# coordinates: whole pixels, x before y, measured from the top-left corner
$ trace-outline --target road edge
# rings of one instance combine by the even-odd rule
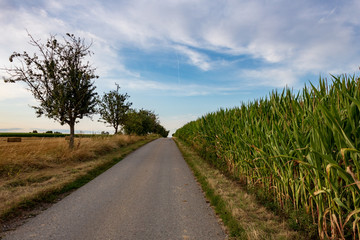
[[[113,155],[117,152],[117,157],[110,158],[102,164],[95,167],[89,170],[72,181],[62,185],[56,186],[52,189],[45,192],[40,192],[33,197],[25,200],[13,207],[0,216],[0,240],[7,231],[11,231],[24,224],[27,219],[34,217],[49,208],[54,204],[97,177],[118,163],[130,154],[145,145],[159,138],[147,138],[120,148],[111,153],[97,157],[102,158]]]
[[[195,162],[191,158],[196,155],[196,154],[183,147],[179,139],[173,138],[173,139],[180,151],[184,159],[193,173],[197,181],[201,187],[204,194],[206,198],[215,212],[217,217],[220,218],[223,225],[225,229],[226,233],[229,237],[229,239],[247,239],[246,233],[244,229],[232,215],[230,210],[226,207],[226,203],[221,197],[221,196],[216,194],[214,188],[213,190],[207,180],[206,176],[202,175],[198,169]]]

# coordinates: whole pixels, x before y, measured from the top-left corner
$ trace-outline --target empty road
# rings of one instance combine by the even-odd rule
[[[149,240],[153,239],[160,240],[186,239],[207,240],[225,239],[226,235],[218,223],[213,211],[206,202],[202,193],[185,161],[173,140],[162,138],[154,141],[142,147],[129,155],[115,166],[93,180],[15,230],[7,233],[3,239],[33,239],[40,240],[59,239],[63,240],[98,239],[145,239]]]

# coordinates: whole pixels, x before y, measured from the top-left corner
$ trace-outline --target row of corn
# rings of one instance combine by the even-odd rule
[[[286,87],[282,92],[274,91],[266,98],[247,103],[236,108],[223,110],[208,114],[187,124],[176,132],[175,136],[189,143],[214,165],[221,169],[225,169],[250,185],[263,187],[284,208],[301,209],[306,211],[318,228],[318,234],[321,239],[360,239],[360,233],[360,79],[354,76],[343,75],[338,77],[332,76],[332,83],[328,84],[326,79],[320,79],[318,86],[306,87],[296,94]]]

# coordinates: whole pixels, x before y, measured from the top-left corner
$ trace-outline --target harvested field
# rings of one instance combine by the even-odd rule
[[[63,138],[40,138],[34,137],[26,138],[22,138],[22,142],[7,142],[7,138],[0,138],[0,177],[10,177],[21,173],[48,168],[51,168],[74,161],[89,161],[97,155],[137,141],[141,137],[120,135],[113,137],[77,138],[75,140],[75,150],[70,151],[68,147],[68,142]]]
[[[122,150],[113,151],[117,149],[124,149],[129,145],[139,142],[149,141],[156,138],[156,136],[141,137],[137,136],[118,135],[107,137],[75,138],[75,147],[72,151],[68,147],[68,142],[63,138],[38,138],[34,137],[26,138],[22,138],[22,142],[7,142],[7,138],[0,138],[0,216],[4,216],[11,208],[15,207],[20,203],[33,198],[42,193],[50,192],[60,188],[99,166],[123,154]]]

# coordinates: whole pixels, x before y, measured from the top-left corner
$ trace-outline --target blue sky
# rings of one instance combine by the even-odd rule
[[[97,91],[101,94],[115,89],[115,83],[120,84],[122,92],[129,94],[134,108],[143,108],[155,111],[158,115],[162,125],[173,132],[187,122],[220,108],[228,108],[266,96],[272,89],[281,89],[286,86],[298,91],[307,83],[312,82],[317,83],[320,75],[327,78],[329,74],[357,74],[360,63],[360,19],[357,15],[360,11],[360,0],[344,1],[329,0],[311,1],[263,0],[259,1],[223,0],[140,0],[124,1],[84,0],[42,1],[0,0],[0,29],[2,33],[0,40],[0,67],[10,67],[9,57],[13,51],[36,51],[28,43],[27,29],[36,39],[46,40],[50,34],[64,35],[68,32],[73,33],[89,42],[93,41],[92,49],[94,53],[90,60],[100,78],[96,80]],[[37,104],[24,84],[6,84],[0,80],[0,131],[28,132],[36,129],[40,131],[53,130],[67,131],[69,128],[44,117],[36,118],[34,111],[29,106]],[[98,117],[94,116],[93,120],[83,119],[76,127],[77,131],[87,132],[114,131],[102,123],[97,122]],[[0,71],[0,77],[7,74]]]

